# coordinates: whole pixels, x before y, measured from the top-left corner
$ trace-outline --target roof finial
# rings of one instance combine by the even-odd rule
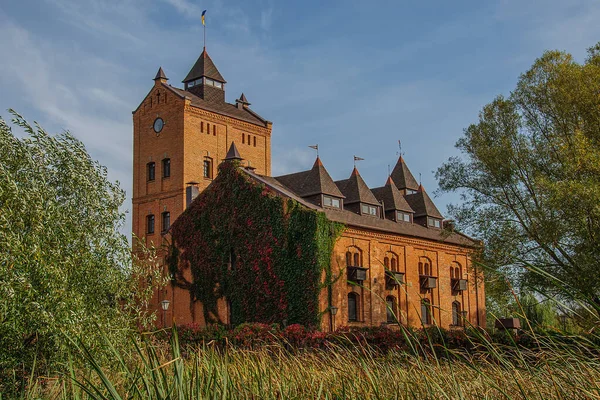
[[[360,161],[365,159],[360,157],[359,157],[355,155],[354,156],[354,168],[356,168],[356,161]]]
[[[206,30],[205,19],[205,15],[207,10],[203,10],[201,17],[201,19],[203,27],[203,32],[204,38],[203,36],[204,41],[204,45],[203,46],[205,52],[206,46]]]
[[[399,151],[398,153],[401,158],[402,156],[402,149],[401,140],[398,140]]]
[[[419,174],[419,185],[422,186],[422,176],[420,171]]]
[[[315,151],[316,149],[317,157],[318,159],[319,157],[319,147],[317,143],[316,145],[312,145],[307,147],[314,149]]]

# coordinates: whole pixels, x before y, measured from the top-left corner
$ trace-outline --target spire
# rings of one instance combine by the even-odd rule
[[[156,81],[159,80],[162,82],[166,82],[168,79],[161,66],[159,69],[154,79],[152,80]]]
[[[400,190],[408,189],[413,190],[418,190],[419,185],[407,166],[401,154],[398,161],[391,174],[391,178]]]
[[[350,204],[358,202],[374,205],[380,205],[378,200],[375,197],[361,176],[357,168],[354,167],[351,175],[348,180],[337,181],[336,184],[344,195],[346,196],[345,204]]]
[[[239,108],[244,108],[249,106],[250,104],[244,94],[243,92],[238,100],[237,98],[236,101],[236,106]]]
[[[388,177],[385,186],[377,188],[371,190],[375,196],[379,201],[383,200],[385,207],[385,211],[402,211],[410,213],[413,213],[414,211],[407,202],[400,191],[396,186],[394,182],[391,177]]]
[[[228,151],[224,160],[227,161],[231,161],[236,160],[240,161],[244,159],[241,157],[239,152],[234,142],[233,141]]]
[[[182,82],[187,83],[195,80],[199,78],[204,77],[223,83],[227,83],[223,77],[218,70],[210,57],[204,48],[200,56],[192,68],[189,72],[186,77]]]
[[[296,193],[301,197],[308,197],[323,194],[340,198],[344,198],[344,196],[331,177],[325,168],[318,155],[311,170],[276,177],[277,180]]]

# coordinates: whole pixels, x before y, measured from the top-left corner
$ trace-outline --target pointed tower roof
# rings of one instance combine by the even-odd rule
[[[159,69],[154,79],[155,81],[161,79],[167,81],[165,80],[169,80],[168,79],[162,68],[163,67],[159,67]]]
[[[224,160],[226,161],[239,160],[243,160],[234,142],[233,141],[228,151]]]
[[[204,48],[201,54],[196,62],[185,78],[182,82],[185,83],[197,79],[201,77],[206,77],[223,83],[227,83],[223,77],[218,70],[210,57],[206,51],[206,48]]]
[[[250,104],[247,99],[243,92],[242,93],[239,99],[240,102],[250,105]]]
[[[414,216],[416,217],[427,216],[437,218],[443,218],[443,217],[429,196],[424,189],[422,185],[419,185],[417,193],[412,194],[404,196],[406,200],[411,207],[415,212]]]
[[[349,179],[338,181],[335,182],[339,189],[346,197],[345,204],[350,204],[358,202],[374,205],[381,205],[366,184],[362,178],[356,167],[355,166]]]
[[[403,211],[413,213],[414,211],[410,206],[400,191],[395,184],[390,176],[387,180],[385,186],[377,188],[371,190],[377,199],[384,202],[385,211]]]
[[[336,185],[324,166],[319,157],[317,157],[311,170],[301,172],[277,177],[275,179],[291,189],[301,197],[307,197],[319,194],[325,194],[341,198],[345,197]]]
[[[391,173],[391,177],[398,189],[402,190],[405,189],[418,190],[419,185],[404,161],[402,156],[400,156],[396,165]]]

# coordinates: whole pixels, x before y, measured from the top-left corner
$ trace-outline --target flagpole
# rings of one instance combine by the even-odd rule
[[[204,43],[204,50],[206,47],[206,26],[207,25],[203,24]]]

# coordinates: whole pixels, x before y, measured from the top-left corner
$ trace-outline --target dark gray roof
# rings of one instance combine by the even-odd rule
[[[191,101],[191,105],[202,109],[224,115],[256,125],[266,127],[269,122],[247,107],[239,108],[231,103],[208,101],[203,99],[190,92],[163,83],[163,86],[183,98],[188,97]]]
[[[424,216],[428,216],[436,218],[443,218],[443,217],[429,196],[424,189],[422,185],[419,185],[417,193],[406,195],[405,194],[405,198],[408,203],[415,212],[414,216],[417,217]]]
[[[407,202],[400,191],[396,186],[391,177],[389,176],[385,186],[377,188],[371,189],[372,192],[379,201],[383,201],[384,205],[385,211],[393,211],[395,210],[408,212],[412,213],[414,211]]]
[[[366,184],[355,166],[349,179],[334,182],[346,198],[344,202],[346,204],[350,204],[358,202],[374,205],[381,205]]]
[[[242,160],[242,158],[235,144],[235,142],[232,142],[224,160]]]
[[[400,190],[406,189],[417,190],[419,185],[404,161],[402,156],[400,156],[396,165],[393,170],[391,174],[392,179],[396,185]]]
[[[163,67],[159,67],[159,69],[154,79],[154,80],[163,79],[168,80],[168,79],[162,68]]]
[[[243,92],[242,93],[239,99],[237,100],[240,102],[244,104],[250,105],[250,104],[247,99]]]
[[[201,54],[196,62],[183,81],[185,83],[199,78],[204,76],[217,81],[225,83],[226,82],[214,64],[212,60],[204,48]]]
[[[342,210],[326,208],[322,208],[307,201],[277,179],[270,177],[259,175],[246,169],[240,169],[252,178],[273,190],[279,195],[296,200],[305,207],[324,212],[327,218],[332,221],[342,223],[348,226],[352,226],[377,231],[431,240],[451,244],[469,247],[477,247],[480,243],[465,235],[458,232],[449,232],[438,229],[429,229],[416,223],[398,223],[390,220],[361,215],[355,213],[347,210]]]
[[[318,194],[324,194],[344,198],[344,196],[332,179],[318,156],[311,170],[275,177],[277,181],[291,189],[301,197],[306,197]]]

